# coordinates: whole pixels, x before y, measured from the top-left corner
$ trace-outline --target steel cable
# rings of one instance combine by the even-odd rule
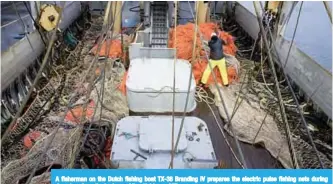
[[[188,103],[190,90],[192,82],[193,72],[193,66],[194,60],[192,60],[191,65],[190,74],[188,83],[190,84],[188,86],[186,100],[183,114],[179,131],[177,137],[175,145],[173,149],[173,150],[172,155],[173,153],[173,152],[177,152],[177,149],[179,142],[182,130],[184,125],[184,121],[186,114]],[[195,19],[193,14],[192,14],[195,21],[194,42],[193,40],[193,53],[195,52],[195,47],[194,47],[196,44],[196,34],[198,30],[197,25],[197,21],[198,23],[197,16]],[[196,10],[198,9],[198,5],[196,2],[195,6]],[[191,55],[193,56],[195,54]]]
[[[90,134],[86,134],[82,143],[79,150],[78,151],[74,159],[75,159],[79,156],[78,155],[84,146],[85,143],[89,135]],[[103,102],[103,98],[98,94],[98,92],[97,90],[98,100],[101,104],[101,106],[105,108],[102,102]],[[105,12],[109,12],[109,16],[108,20],[110,20],[111,13],[109,11],[111,8],[111,3],[106,6],[108,6],[108,10]],[[105,23],[107,23],[109,28],[106,30],[112,29],[114,25],[114,23],[113,21],[111,27],[109,22],[108,24],[105,20]],[[92,124],[93,123],[89,122],[89,128],[88,126],[87,132],[89,132],[91,130]],[[96,104],[93,116],[93,120],[94,119],[96,112],[96,110],[98,106],[98,101],[97,104]],[[109,164],[105,163],[106,162],[97,155],[101,161],[105,164],[106,167],[111,164]],[[100,119],[98,125],[100,125],[102,118],[100,114]],[[105,71],[106,65],[104,65],[104,77],[105,75]],[[117,15],[118,16],[121,11],[119,11]],[[96,49],[98,50],[97,52],[98,54],[100,49]],[[83,114],[81,118],[85,115]],[[111,35],[112,37],[112,33],[111,31]],[[104,84],[102,87],[104,88]],[[85,108],[83,109],[85,109],[84,111],[87,109]],[[113,129],[116,127],[112,127]],[[77,117],[74,118],[78,119]],[[124,5],[126,3],[125,1]],[[116,15],[113,16],[116,17]],[[108,46],[111,47],[111,45]],[[99,54],[95,55],[98,56],[98,55]],[[96,88],[95,88],[96,90],[98,89]],[[122,8],[124,7],[123,5]],[[74,115],[73,112],[72,114]],[[114,13],[116,13],[115,11]],[[103,35],[102,33],[101,35]],[[109,48],[108,50],[110,50]],[[100,151],[99,149],[98,151]]]
[[[284,68],[281,67],[283,74],[284,75],[293,98],[296,104],[297,108],[298,111],[301,118],[301,120],[308,136],[311,144],[315,152],[319,162],[322,168],[323,168],[323,163],[320,157],[317,149],[314,143],[313,139],[309,130],[307,126],[307,123],[301,110],[300,105],[293,89],[291,85],[291,83],[284,69]],[[271,42],[273,42],[272,46],[273,45],[274,50],[277,54],[278,61],[282,66],[282,63],[279,55],[277,49],[277,47],[274,41]],[[269,36],[273,41],[273,38],[272,33],[270,29],[268,29]],[[260,27],[262,27],[261,23],[260,21],[260,17],[258,17],[259,25],[261,25]],[[264,40],[267,38],[265,33],[264,36]],[[264,9],[262,5],[261,4],[261,8]],[[255,9],[256,7],[254,3]],[[318,88],[320,87],[319,85]],[[262,29],[264,28],[260,28]]]
[[[99,54],[98,54],[101,48],[102,39],[100,39],[98,43],[97,53],[94,58],[88,69],[86,74],[84,75],[87,76],[93,66],[95,70],[97,66],[96,64],[96,60],[97,60]],[[45,155],[50,146],[54,139],[56,134],[60,128],[60,125],[62,124],[58,124],[45,149],[43,150],[42,155]],[[105,16],[103,25],[103,29],[101,35],[102,37],[104,33],[108,31],[106,28],[107,19],[106,17],[108,16]],[[30,182],[36,171],[37,167],[40,164],[37,164],[37,165],[33,170],[29,177],[29,178],[26,183],[28,184]],[[67,113],[69,111],[72,104],[71,101],[76,95],[78,93],[74,93],[76,94],[72,95],[68,103],[67,108]],[[89,90],[91,93],[92,84],[94,80],[93,81],[93,77],[92,76],[88,86],[87,94],[88,94],[90,95]],[[85,103],[83,109],[84,109],[82,115],[80,119],[80,123],[85,115],[85,114],[87,107],[87,103]],[[83,82],[86,78],[85,76],[80,83],[81,84],[83,84]],[[66,112],[65,115],[60,119],[64,120],[66,115]],[[40,158],[38,163],[42,162]],[[87,96],[89,95],[85,95]],[[60,21],[60,18],[59,19]]]
[[[228,114],[226,105],[223,98],[221,91],[219,88],[216,75],[215,76],[215,72],[212,72],[212,74],[214,81],[215,86],[217,90],[226,114],[227,116],[227,120],[228,120],[227,124],[229,124],[234,139],[239,153],[241,158],[242,163],[245,169],[247,166],[244,155],[239,143],[238,138],[237,140],[236,135],[234,132],[233,127],[231,123],[229,114]],[[213,69],[212,65],[209,61],[209,57],[207,51],[205,47],[203,47],[205,51],[206,58],[208,62],[209,68],[210,66],[211,71],[213,71]],[[203,43],[203,38],[201,33],[199,29],[198,31],[200,38],[200,39]],[[192,16],[194,17],[193,10],[188,1],[189,6],[191,11]]]
[[[285,124],[286,134],[288,138],[288,142],[289,148],[291,152],[291,157],[293,165],[293,167],[298,168],[299,168],[299,166],[297,160],[295,149],[291,139],[290,129],[286,115],[285,109],[282,98],[278,80],[276,72],[272,58],[272,56],[270,52],[268,52],[268,56],[272,71],[274,78],[275,86],[277,91],[277,95],[279,102],[279,107],[281,112],[282,118],[283,123]],[[253,2],[254,7],[256,11],[257,19],[257,20],[259,23],[262,34],[263,34],[264,44],[266,48],[266,50],[269,50],[269,45],[268,43],[266,34],[263,27],[261,15],[260,15],[258,7],[257,7],[255,2]]]
[[[329,5],[327,1],[323,1],[325,8],[330,20],[330,21],[332,25],[332,12]]]
[[[56,27],[51,37],[46,53],[43,59],[41,67],[38,72],[36,77],[27,95],[21,105],[15,116],[4,133],[1,140],[1,145],[6,138],[7,138],[8,134],[13,127],[19,117],[23,112],[25,107],[26,106],[31,95],[33,91],[39,80],[39,79],[42,75],[43,71],[45,67],[48,63],[48,58],[51,50],[54,43],[59,26],[59,20],[61,19],[62,13],[61,11],[61,15],[60,13],[59,18],[56,23]]]
[[[302,8],[303,6],[303,2],[302,0],[298,14],[297,20],[296,23],[293,34],[289,49],[288,50],[287,56],[286,59],[284,66],[284,68],[285,68],[288,62],[288,60],[290,55],[291,49],[293,45],[297,29],[299,22],[300,17]],[[273,43],[273,40],[272,41]]]
[[[215,105],[215,103],[216,103],[214,99],[208,96],[208,94],[206,90],[200,87],[197,87],[196,94],[196,101],[199,102],[205,102],[209,108],[214,118],[215,122],[217,125],[224,139],[224,140],[229,148],[230,151],[232,156],[233,156],[239,165],[243,168],[244,168],[244,166],[241,162],[237,156],[235,152],[231,146],[230,143],[227,138],[222,127],[221,126],[211,106],[211,105]]]
[[[26,2],[25,1],[23,2],[30,16],[34,23],[34,26],[37,30],[46,48],[46,45],[47,47],[46,41],[45,41],[43,36],[41,32],[40,33],[40,28],[39,30],[38,24],[34,18],[29,8],[28,7]]]
[[[172,117],[172,127],[171,144],[171,151],[172,149],[171,156],[171,161],[169,167],[170,168],[172,169],[173,168],[174,152],[174,137],[175,119],[175,94],[176,76],[176,69],[177,55],[177,51],[176,47],[177,41],[176,34],[175,35],[174,41],[175,43],[174,49],[175,53],[174,58],[173,75],[173,92]],[[174,9],[175,17],[177,17],[178,2],[176,0],[175,3],[175,7]],[[176,33],[177,24],[177,18],[175,18],[174,26],[175,32]]]
[[[239,142],[234,133],[232,125],[230,121],[230,117],[227,111],[227,109],[220,90],[218,86],[217,80],[216,76],[214,72],[212,72],[212,75],[214,80],[215,86],[221,99],[225,112],[227,116],[228,123],[230,126],[232,134],[233,132],[233,137],[234,139],[241,158],[244,168],[247,168],[247,165],[245,160],[244,155],[240,146]],[[189,85],[188,88],[187,95],[184,112],[183,115],[182,120],[176,143],[175,148],[177,148],[180,138],[180,136],[182,129],[184,125],[184,120],[186,112],[186,110],[188,102],[189,93],[191,84],[192,75],[192,71],[191,69]],[[198,31],[200,38],[200,39],[203,43],[203,39],[200,30],[197,30],[197,23],[194,29]],[[188,4],[190,8],[193,19],[194,17],[194,13],[189,1],[188,0]],[[208,61],[210,60],[209,59],[206,48],[204,47],[206,57]],[[211,70],[213,71],[213,68],[211,65],[210,61],[208,64]],[[195,30],[195,40],[197,36]],[[194,61],[190,62],[193,63],[193,62]]]
[[[103,81],[101,87],[101,92],[100,90],[101,95],[98,95],[99,100],[101,104],[100,115],[100,120],[102,117],[103,103],[104,95],[104,91],[105,85],[104,87],[105,82],[106,70],[106,64],[112,42],[113,33],[114,23],[114,19],[111,26],[110,24],[111,16],[112,15],[110,10],[111,8],[111,3],[109,2],[107,9],[109,9],[109,11],[107,11],[109,17],[108,19],[109,21],[107,27],[108,25],[108,30],[111,29],[111,35],[107,34],[106,38],[111,37],[110,44],[108,44],[108,42],[107,38],[105,43],[106,45],[106,59],[104,62],[104,66],[102,71],[104,71],[103,74]],[[79,154],[80,151],[83,147],[86,140],[87,140],[88,134],[86,134],[83,141],[77,154]],[[94,112],[93,118],[94,118],[98,105],[96,105]],[[92,126],[92,123],[89,124],[88,132],[89,132]],[[114,13],[113,18],[117,17],[116,16],[116,12],[112,12]],[[118,12],[118,17],[121,11],[122,13],[122,9]],[[117,9],[117,7],[116,9],[118,3],[116,3],[115,11]],[[126,3],[125,1],[124,5]],[[121,7],[123,8],[124,6]],[[99,55],[98,53],[97,55]],[[100,124],[100,121],[99,122]]]

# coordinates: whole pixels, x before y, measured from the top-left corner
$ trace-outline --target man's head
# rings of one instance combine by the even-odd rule
[[[217,40],[218,38],[216,33],[214,31],[211,35],[211,40]]]

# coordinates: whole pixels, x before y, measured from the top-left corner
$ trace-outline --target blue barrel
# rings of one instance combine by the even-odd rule
[[[139,1],[126,1],[126,3],[124,5],[122,15],[122,26],[123,28],[134,27],[139,23],[140,23],[140,12]]]

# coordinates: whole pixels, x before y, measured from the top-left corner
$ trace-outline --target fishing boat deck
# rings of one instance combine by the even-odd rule
[[[217,159],[223,162],[226,168],[241,168],[240,164],[237,161],[232,154],[229,147],[220,131],[218,126],[213,115],[208,106],[205,102],[197,102],[197,108],[192,112],[186,114],[188,115],[197,117],[203,120],[207,124],[210,134],[215,153]],[[252,168],[261,169],[266,168],[283,168],[279,161],[274,158],[266,149],[258,145],[253,145],[243,142],[239,142],[242,150],[245,156],[247,167]],[[148,112],[144,113],[130,112],[129,115],[132,116],[137,116],[160,115],[170,115],[170,113],[156,113]],[[235,153],[239,159],[239,154],[236,149],[236,144],[232,136],[225,132],[226,137]],[[218,108],[215,106],[211,106],[212,110],[217,116],[218,123],[223,127],[225,123],[219,114]],[[184,113],[175,113],[176,116],[182,116]],[[213,95],[211,92],[207,92],[212,99]]]
[[[219,130],[218,126],[215,122],[215,118],[209,109],[206,103],[199,102],[196,109],[193,113],[193,115],[200,118],[206,122],[210,132],[217,159],[221,160],[225,163],[227,168],[240,168],[240,166],[235,159],[231,153],[230,149],[224,140],[224,138]],[[249,168],[282,168],[281,164],[274,158],[270,154],[266,149],[260,146],[251,145],[240,141],[241,148],[245,156],[246,163]],[[237,151],[235,142],[232,136],[225,132],[225,134],[228,140],[235,152],[238,158],[239,156]],[[218,108],[215,106],[211,106],[214,112],[217,116],[218,123],[220,123],[222,127],[226,124],[219,115]],[[211,96],[213,94],[208,94]]]

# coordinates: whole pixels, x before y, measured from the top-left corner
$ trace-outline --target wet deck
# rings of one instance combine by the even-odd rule
[[[241,167],[233,156],[221,133],[212,113],[206,103],[202,102],[203,103],[198,103],[196,108],[193,112],[187,115],[195,116],[205,121],[208,127],[214,148],[217,159],[223,161],[227,168],[241,168]],[[265,168],[283,168],[279,162],[274,158],[269,153],[265,148],[258,146],[251,145],[246,143],[240,142],[240,145],[244,155],[248,168],[264,169]],[[225,131],[225,134],[236,155],[240,159],[238,151],[233,137],[231,136]],[[217,106],[211,106],[222,128],[224,124],[222,119],[219,114]],[[155,113],[140,113],[130,112],[130,116],[141,115],[145,116],[148,115],[159,115]],[[175,116],[181,116],[183,113],[176,113]],[[171,113],[166,113],[162,115],[166,115]],[[211,93],[208,94],[212,97]]]
[[[224,138],[220,131],[218,126],[215,121],[214,117],[206,103],[199,103],[196,109],[193,114],[195,116],[200,118],[206,122],[209,130],[217,159],[221,160],[225,163],[228,168],[241,168],[233,156],[228,146],[224,140]],[[252,145],[246,143],[240,142],[240,145],[244,155],[248,168],[256,168],[260,169],[267,168],[281,168],[281,164],[274,159],[267,150],[261,147]],[[237,156],[240,159],[236,145],[233,137],[231,137],[226,131],[225,134],[229,142]],[[220,116],[218,110],[216,106],[212,106],[213,111],[216,115],[221,127],[223,127],[224,123]]]

